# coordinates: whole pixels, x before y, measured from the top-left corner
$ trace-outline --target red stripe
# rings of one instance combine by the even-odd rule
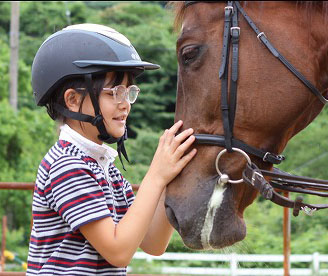
[[[100,192],[96,194],[91,194],[83,197],[79,199],[73,201],[66,204],[62,207],[61,208],[59,212],[60,216],[62,214],[63,210],[70,206],[82,201],[87,200],[85,199],[96,197],[105,195],[102,193],[104,192]]]
[[[74,266],[78,264],[82,264],[92,266],[99,266],[108,265],[108,263],[106,262],[99,263],[95,263],[84,261],[80,261],[70,262],[59,260],[54,259],[51,259],[47,261],[50,262],[56,263],[60,264],[64,264],[67,265]]]
[[[103,186],[101,185],[106,185],[107,183],[107,181],[105,180],[103,180],[99,182],[99,185]]]
[[[52,187],[50,187],[46,189],[44,191],[45,195],[46,194],[50,191]]]
[[[95,160],[94,159],[89,157],[86,157],[82,159],[84,160],[82,161],[86,162],[90,161],[95,162]]]
[[[44,195],[44,192],[36,187],[35,189],[38,194],[42,196]]]
[[[42,268],[42,266],[34,264],[28,263],[28,266],[31,267]]]
[[[126,194],[127,198],[128,197],[132,195],[134,195],[133,191],[131,192]]]
[[[117,212],[125,212],[129,209],[127,208],[117,208],[117,210],[116,208]]]
[[[57,212],[50,212],[52,213],[40,214],[33,214],[33,217],[39,217],[50,216],[57,215]]]
[[[61,139],[59,142],[63,148],[67,147],[70,143],[68,142],[64,143],[63,139],[62,141]]]
[[[41,163],[41,164],[48,169],[50,169],[49,163],[48,165],[43,159]]]
[[[117,187],[118,186],[122,186],[123,184],[123,182],[120,182],[116,184],[113,183],[112,186]]]
[[[70,176],[78,174],[87,174],[91,176],[95,179],[96,179],[95,175],[90,172],[83,170],[79,170],[72,172],[68,173],[56,180],[51,183],[51,187],[52,186],[62,180]]]
[[[38,243],[44,242],[47,243],[58,240],[59,240],[63,241],[61,240],[68,238],[75,238],[83,240],[84,238],[78,235],[67,234],[63,236],[59,236],[55,238],[49,238],[41,240],[42,239],[36,239],[32,237],[31,236],[31,241]]]

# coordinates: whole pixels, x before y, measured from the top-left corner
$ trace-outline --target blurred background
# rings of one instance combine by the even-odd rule
[[[58,125],[47,116],[46,110],[35,106],[31,85],[31,65],[35,54],[43,41],[50,35],[68,25],[83,23],[96,23],[110,26],[127,36],[143,59],[161,65],[161,69],[144,73],[136,80],[141,90],[139,100],[133,105],[128,121],[128,129],[129,139],[126,144],[131,163],[126,165],[127,171],[122,173],[133,184],[140,183],[147,170],[158,143],[158,139],[162,132],[173,124],[174,118],[177,77],[177,65],[175,49],[176,34],[173,30],[173,14],[166,5],[167,1],[114,1],[69,1],[25,2],[18,2],[18,13],[11,15],[12,2],[0,2],[0,182],[34,182],[39,164],[45,154],[58,138]],[[283,250],[283,209],[259,197],[245,212],[245,217],[248,227],[248,233],[246,239],[233,247],[209,253],[274,254],[282,254]],[[328,160],[327,117],[328,113],[325,109],[312,124],[290,142],[285,152],[286,161],[278,167],[288,172],[316,178],[328,179],[326,164]],[[6,247],[20,259],[25,261],[27,257],[30,229],[32,196],[30,191],[20,191],[0,190],[0,218],[6,214],[8,226]],[[328,255],[328,220],[327,211],[323,210],[310,217],[302,213],[296,218],[292,217],[291,228],[291,254],[311,254],[315,252]],[[12,76],[10,72],[11,54],[18,46],[17,95],[13,94],[11,87]],[[195,252],[185,247],[178,234],[175,232],[167,252]],[[130,265],[142,273],[149,272],[161,263],[155,265],[136,260]],[[18,42],[16,46],[11,42],[11,21],[15,15],[19,20]],[[317,199],[311,199],[312,203],[319,203]],[[217,263],[207,264],[206,266],[217,266]],[[258,263],[256,267],[267,265]],[[121,165],[118,161],[117,165],[121,170]],[[199,262],[193,265],[201,266]]]

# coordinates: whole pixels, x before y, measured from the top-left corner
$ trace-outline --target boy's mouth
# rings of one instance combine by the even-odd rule
[[[126,116],[124,115],[121,116],[112,118],[114,119],[113,120],[121,121],[125,121],[126,120]]]

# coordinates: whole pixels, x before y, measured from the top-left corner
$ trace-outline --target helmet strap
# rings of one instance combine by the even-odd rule
[[[123,169],[126,170],[124,166],[122,158],[122,154],[128,162],[130,162],[125,148],[124,141],[128,139],[127,133],[127,129],[125,126],[125,131],[123,136],[119,138],[115,138],[108,133],[104,124],[103,117],[100,113],[100,110],[98,98],[96,97],[92,82],[92,75],[88,73],[85,77],[85,81],[95,113],[95,117],[77,112],[74,112],[67,109],[60,105],[55,103],[54,107],[59,113],[68,118],[76,120],[90,123],[95,126],[96,126],[100,134],[98,136],[99,139],[109,144],[117,143],[117,149],[118,155],[122,165]]]
[[[100,113],[99,100],[95,93],[93,87],[92,74],[87,74],[83,77],[85,78],[85,82],[87,87],[95,113],[94,121],[92,124],[96,126],[100,134],[98,136],[99,139],[107,143],[111,144],[116,142],[117,144],[117,149],[119,158],[122,164],[123,169],[126,170],[124,166],[122,158],[122,154],[128,162],[130,162],[129,161],[125,147],[124,142],[128,138],[127,135],[127,129],[125,126],[125,131],[123,136],[119,138],[115,138],[109,134],[108,133],[104,124],[103,117]]]

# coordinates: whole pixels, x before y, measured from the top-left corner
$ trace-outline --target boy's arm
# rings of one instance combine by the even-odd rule
[[[166,185],[174,179],[196,154],[196,150],[194,149],[185,155],[184,154],[190,147],[195,140],[195,136],[189,136],[193,133],[192,129],[186,130],[175,136],[178,130],[182,125],[182,120],[175,124],[161,136],[158,147],[156,151],[150,168],[141,184],[134,202],[116,226],[111,218],[106,218],[89,223],[80,227],[81,232],[97,251],[100,254],[110,263],[115,266],[122,267],[127,266],[143,240],[153,219],[158,203]],[[162,208],[158,210],[160,217],[164,214],[164,206],[161,202]]]
[[[156,209],[158,201],[163,191],[163,185],[154,185],[154,182],[149,180],[154,178],[152,177],[146,176],[139,188],[137,196],[134,202],[119,223],[116,226],[111,218],[106,218],[92,222],[80,227],[81,232],[97,251],[100,254],[111,264],[118,267],[124,267],[128,265],[137,249],[144,238]]]
[[[166,215],[164,203],[165,199],[165,189],[164,189],[156,209],[154,216],[152,220],[148,231],[140,246],[141,249],[145,252],[152,255],[161,255],[165,252],[173,233],[174,229],[169,222]]]

